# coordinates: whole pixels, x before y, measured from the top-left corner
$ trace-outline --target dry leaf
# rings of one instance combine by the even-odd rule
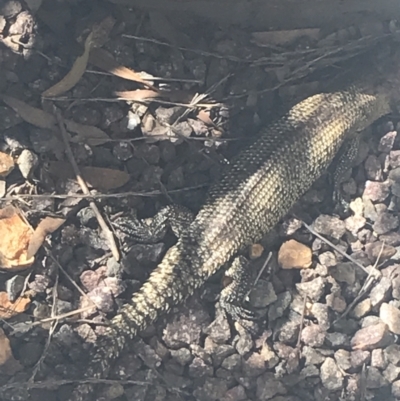
[[[114,92],[115,95],[125,100],[132,101],[137,101],[139,102],[159,98],[166,99],[172,102],[190,104],[193,98],[193,94],[192,94],[187,91],[180,90],[168,91],[155,91],[148,89],[138,89],[140,90],[126,91],[118,91]]]
[[[1,373],[9,376],[13,376],[14,374],[22,369],[22,367],[18,361],[14,357],[11,349],[9,340],[2,329],[0,327],[0,371]]]
[[[5,177],[13,170],[15,165],[14,161],[12,157],[6,153],[2,152],[0,152],[0,177]]]
[[[97,146],[101,145],[110,141],[111,139],[104,131],[94,126],[77,123],[71,120],[64,120],[67,130],[78,135],[70,139],[70,141],[75,143],[80,142],[84,142],[91,146]]]
[[[205,123],[207,125],[211,126],[215,126],[215,125],[211,118],[210,119],[210,115],[209,111],[203,110],[199,110],[199,111],[197,114],[197,118],[201,121]]]
[[[150,88],[156,92],[158,91],[157,88],[152,85],[137,72],[126,67],[122,66],[116,62],[112,55],[104,49],[94,48],[90,53],[89,62],[101,69],[121,78],[141,83],[145,85]]]
[[[320,32],[320,28],[308,28],[304,29],[284,30],[276,31],[254,32],[252,34],[256,44],[260,46],[277,45],[286,45],[292,43],[298,39],[302,37],[306,37],[312,40],[319,40]]]
[[[7,216],[0,219],[0,238],[3,238],[0,242],[0,267],[4,269],[19,270],[25,269],[31,266],[35,258],[28,258],[27,253],[28,246],[32,236],[32,230],[15,210],[12,214],[10,208],[7,208],[3,213]]]
[[[17,113],[18,113],[23,120],[40,128],[51,129],[55,129],[57,122],[53,115],[42,110],[31,106],[20,100],[4,95],[2,97],[3,101]],[[67,128],[70,132],[77,134],[77,137],[70,139],[73,142],[85,142],[92,146],[97,146],[110,141],[110,137],[102,130],[96,127],[88,125],[77,123],[71,120],[64,120]]]
[[[42,93],[42,97],[53,97],[58,96],[66,92],[75,86],[81,78],[86,70],[87,65],[89,57],[89,53],[92,46],[92,39],[93,33],[91,32],[86,39],[84,49],[84,53],[76,59],[71,69],[68,73],[63,79],[53,86]]]
[[[85,166],[80,168],[81,172],[84,179],[90,186],[96,189],[105,191],[118,188],[126,184],[130,178],[129,174],[123,171],[105,168]],[[60,162],[49,162],[49,170],[52,175],[62,180],[75,179],[75,175],[71,167],[68,163]]]
[[[12,97],[6,95],[2,95],[1,99],[10,107],[25,121],[37,127],[45,129],[53,129],[57,123],[56,119],[53,115],[42,110],[31,106],[24,102]]]
[[[149,99],[153,99],[163,97],[160,92],[151,90],[149,89],[138,89],[140,90],[126,91],[117,91],[116,90],[115,95],[125,100],[134,101],[143,101]]]
[[[61,218],[46,217],[39,223],[34,232],[31,238],[28,248],[27,253],[27,257],[29,258],[34,256],[40,248],[45,240],[46,236],[52,233],[58,229],[65,221],[65,219]]]
[[[27,296],[22,296],[18,298],[13,302],[10,301],[7,292],[0,292],[0,318],[7,319],[24,312],[27,310],[31,302],[30,298]]]

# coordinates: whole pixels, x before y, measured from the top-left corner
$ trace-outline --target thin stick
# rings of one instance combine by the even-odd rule
[[[65,127],[60,111],[56,111],[56,115],[58,123],[62,136],[66,151],[67,156],[75,173],[78,182],[82,190],[86,195],[90,195],[90,191],[86,183],[83,178],[75,159],[71,148],[69,142],[68,134]],[[89,200],[89,204],[94,213],[101,228],[109,245],[111,251],[114,257],[117,261],[120,259],[119,252],[116,244],[114,238],[112,231],[108,227],[97,206],[93,200]]]

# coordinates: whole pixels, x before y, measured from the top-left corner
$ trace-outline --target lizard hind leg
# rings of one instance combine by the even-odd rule
[[[332,197],[335,204],[340,210],[347,212],[349,208],[349,205],[347,201],[343,196],[341,189],[341,185],[344,181],[346,177],[346,173],[354,166],[354,162],[358,155],[358,151],[360,143],[361,135],[362,134],[359,133],[344,141],[338,153],[331,164],[328,171],[330,175],[333,186],[333,193]]]
[[[244,306],[244,302],[251,288],[251,275],[249,269],[249,262],[245,257],[241,256],[235,258],[230,266],[225,273],[224,282],[224,287],[220,295],[219,303],[222,309],[230,315],[233,320],[241,322],[243,320],[256,320],[257,318],[256,314],[251,310]]]
[[[135,215],[127,217],[127,216],[117,218],[113,223],[114,226],[129,237],[129,238],[141,243],[156,243],[162,240],[169,228],[177,238],[181,237],[183,233],[192,222],[194,217],[193,213],[188,209],[182,206],[176,205],[170,205],[163,208],[151,219],[138,219]]]

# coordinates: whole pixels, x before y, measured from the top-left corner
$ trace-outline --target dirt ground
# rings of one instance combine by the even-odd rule
[[[202,206],[209,184],[218,177],[221,168],[269,122],[298,101],[318,91],[351,67],[357,71],[357,57],[377,45],[384,49],[387,37],[398,29],[393,21],[371,20],[339,29],[322,27],[261,31],[235,26],[224,27],[195,17],[174,20],[158,11],[127,7],[105,1],[0,1],[0,223],[2,270],[0,285],[0,400],[66,400],[83,373],[97,339],[104,331],[105,324],[142,284],[176,239],[170,232],[157,244],[138,243],[111,228],[116,216],[135,213],[141,218],[151,218],[161,207],[175,202],[196,212]],[[98,400],[305,401],[400,400],[400,233],[399,229],[400,141],[397,136],[398,115],[390,115],[365,130],[355,166],[341,188],[351,207],[347,213],[336,210],[328,175],[322,177],[275,230],[248,251],[254,276],[262,270],[248,301],[267,320],[255,334],[228,318],[218,307],[222,273],[211,279],[197,295],[140,335],[116,365],[106,384],[100,384]],[[95,197],[92,203],[85,194],[85,182]]]

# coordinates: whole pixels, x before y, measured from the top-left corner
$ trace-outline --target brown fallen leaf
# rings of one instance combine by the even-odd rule
[[[33,107],[22,101],[8,96],[4,95],[0,98],[18,114],[25,121],[40,128],[51,129],[58,129],[56,119],[53,115],[38,108]],[[71,142],[84,142],[92,146],[97,146],[110,141],[110,137],[102,130],[94,126],[77,123],[71,120],[64,120],[67,128],[70,132],[77,134],[77,137],[70,138]]]
[[[71,120],[64,120],[67,130],[76,134],[76,136],[71,138],[70,141],[76,143],[84,142],[91,146],[97,146],[101,145],[110,141],[112,139],[104,131],[94,126],[77,123]]]
[[[0,177],[5,177],[13,170],[15,165],[14,160],[11,156],[6,153],[2,152],[0,152]]]
[[[5,375],[12,376],[16,373],[22,369],[22,367],[18,361],[14,357],[11,349],[9,340],[2,329],[0,327],[0,373]]]
[[[46,236],[52,233],[58,229],[66,220],[62,218],[46,217],[40,222],[34,231],[28,246],[27,255],[28,259],[34,256],[40,248],[45,240]]]
[[[92,187],[96,189],[105,191],[118,188],[126,184],[130,178],[129,174],[123,171],[113,169],[87,166],[81,166],[80,170],[85,181]],[[49,162],[49,173],[61,180],[75,179],[75,175],[70,165],[64,162]]]
[[[139,90],[127,91],[118,91],[114,92],[116,96],[117,96],[125,100],[136,101],[143,101],[149,99],[154,99],[163,97],[163,96],[159,91],[155,91],[148,89],[137,89]]]
[[[311,40],[318,40],[320,36],[320,28],[306,28],[304,29],[283,30],[275,31],[253,32],[252,35],[256,44],[259,46],[280,45],[286,45],[292,43],[300,38],[305,37]]]
[[[23,270],[31,266],[34,261],[34,258],[28,258],[27,253],[28,246],[32,236],[32,232],[31,228],[22,218],[15,209],[11,211],[12,208],[8,207],[4,212],[5,217],[0,219],[0,238],[3,238],[0,242],[0,268],[13,271],[16,270]]]
[[[76,85],[83,75],[86,70],[87,65],[89,57],[89,53],[93,44],[92,42],[93,32],[91,32],[86,39],[84,47],[84,53],[76,59],[71,69],[63,79],[42,93],[42,97],[55,97],[60,95],[66,92],[71,89]]]
[[[47,129],[53,129],[57,123],[56,119],[53,115],[42,110],[29,105],[22,101],[12,97],[6,95],[2,95],[1,98],[3,102],[13,109],[23,120],[37,127]]]
[[[31,302],[30,298],[27,296],[23,296],[19,297],[13,302],[10,301],[7,292],[0,292],[0,318],[7,319],[24,312],[27,310]]]

